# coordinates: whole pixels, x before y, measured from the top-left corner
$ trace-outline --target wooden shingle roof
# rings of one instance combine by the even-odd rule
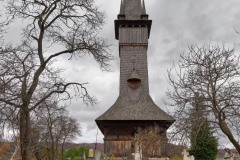
[[[169,115],[157,106],[153,101],[149,94],[140,89],[137,90],[135,89],[128,88],[128,90],[122,92],[122,93],[118,98],[114,104],[104,113],[96,119],[96,121],[107,120],[156,120],[173,122],[175,121],[173,117]]]

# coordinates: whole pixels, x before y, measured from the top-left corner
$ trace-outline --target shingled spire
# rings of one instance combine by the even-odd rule
[[[118,16],[118,19],[125,19],[124,9],[125,10],[124,4],[124,0],[121,0],[120,12]]]
[[[121,1],[120,14],[123,15],[124,15],[124,0],[121,0]]]
[[[121,1],[120,12],[118,16],[118,19],[136,20],[138,20],[145,18],[143,19],[149,18],[148,17],[146,13],[145,4],[144,0],[143,1],[141,0],[123,0]]]
[[[142,3],[142,13],[141,18],[144,19],[148,19],[148,14],[146,14],[145,1],[143,0]]]
[[[142,15],[146,15],[146,14],[145,1],[143,0],[142,3]]]
[[[118,18],[115,22],[115,36],[119,43],[120,69],[120,79],[119,96],[114,104],[104,113],[95,120],[99,128],[104,135],[104,151],[109,155],[114,155],[118,157],[128,157],[132,152],[132,138],[138,127],[143,127],[157,125],[166,131],[171,124],[175,121],[173,117],[169,115],[156,105],[149,94],[148,65],[147,57],[148,41],[150,33],[152,21],[148,19],[148,15],[146,13],[145,4],[144,0],[121,0],[120,12]],[[148,155],[153,156],[161,157],[164,146],[159,146],[155,153],[157,155]],[[162,140],[166,139],[166,135],[161,136],[161,145],[166,144]]]

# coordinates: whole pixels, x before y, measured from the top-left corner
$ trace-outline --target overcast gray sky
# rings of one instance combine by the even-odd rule
[[[178,60],[180,53],[184,52],[189,44],[202,44],[211,42],[214,43],[234,45],[239,46],[240,35],[236,34],[234,28],[240,29],[240,0],[151,0],[145,0],[147,13],[149,14],[149,19],[153,20],[151,33],[149,41],[148,56],[148,60],[150,87],[150,93],[156,104],[166,111],[168,108],[164,106],[162,100],[165,96],[166,89],[168,88],[166,77],[167,70],[172,66],[173,62]],[[65,72],[66,77],[77,82],[88,82],[88,86],[89,93],[98,99],[98,105],[91,107],[84,106],[81,102],[81,100],[77,101],[73,100],[69,105],[70,114],[81,122],[82,130],[82,137],[76,142],[83,143],[96,142],[97,127],[95,123],[95,119],[108,109],[115,101],[118,96],[119,90],[119,74],[118,41],[114,39],[114,22],[119,12],[120,4],[120,0],[95,0],[101,10],[106,12],[107,20],[100,34],[111,43],[114,45],[111,49],[111,53],[115,56],[115,60],[111,61],[110,72],[102,72],[99,68],[98,64],[90,57],[84,57],[78,60],[70,61],[63,59],[58,62],[64,64],[66,69]],[[97,138],[99,142],[103,142],[103,136],[99,130]]]

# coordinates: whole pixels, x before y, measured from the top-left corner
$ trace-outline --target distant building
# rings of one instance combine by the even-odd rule
[[[132,139],[138,127],[142,127],[143,128],[148,126],[157,125],[164,130],[165,133],[172,123],[175,121],[173,117],[169,115],[159,108],[153,101],[149,94],[148,66],[147,61],[148,40],[150,33],[152,21],[148,19],[146,12],[144,1],[138,0],[124,0],[121,2],[120,13],[117,20],[115,20],[115,37],[119,42],[120,70],[120,91],[119,96],[115,103],[104,113],[95,120],[104,137],[104,151],[109,155],[113,155],[117,157],[123,157],[130,156],[132,152],[136,152],[132,143]],[[167,141],[166,134],[163,134],[159,139],[161,145],[157,148],[152,156],[149,152],[149,157],[159,157],[166,156],[165,146]]]

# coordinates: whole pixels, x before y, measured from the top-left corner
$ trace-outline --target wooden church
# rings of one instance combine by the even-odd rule
[[[122,0],[120,8],[120,13],[117,20],[115,20],[115,38],[119,40],[120,74],[120,91],[119,96],[114,104],[104,113],[95,120],[104,137],[104,150],[106,154],[118,157],[126,157],[131,155],[131,153],[135,152],[134,145],[132,141],[138,127],[144,128],[150,126],[157,125],[166,133],[166,131],[171,125],[175,121],[173,117],[169,115],[159,108],[153,101],[149,94],[148,66],[147,61],[148,40],[150,33],[152,21],[148,19],[145,7],[144,0]],[[166,149],[165,147],[167,139],[165,134],[159,134],[159,138],[160,144],[153,155],[149,155],[149,157],[163,157],[166,153]]]

